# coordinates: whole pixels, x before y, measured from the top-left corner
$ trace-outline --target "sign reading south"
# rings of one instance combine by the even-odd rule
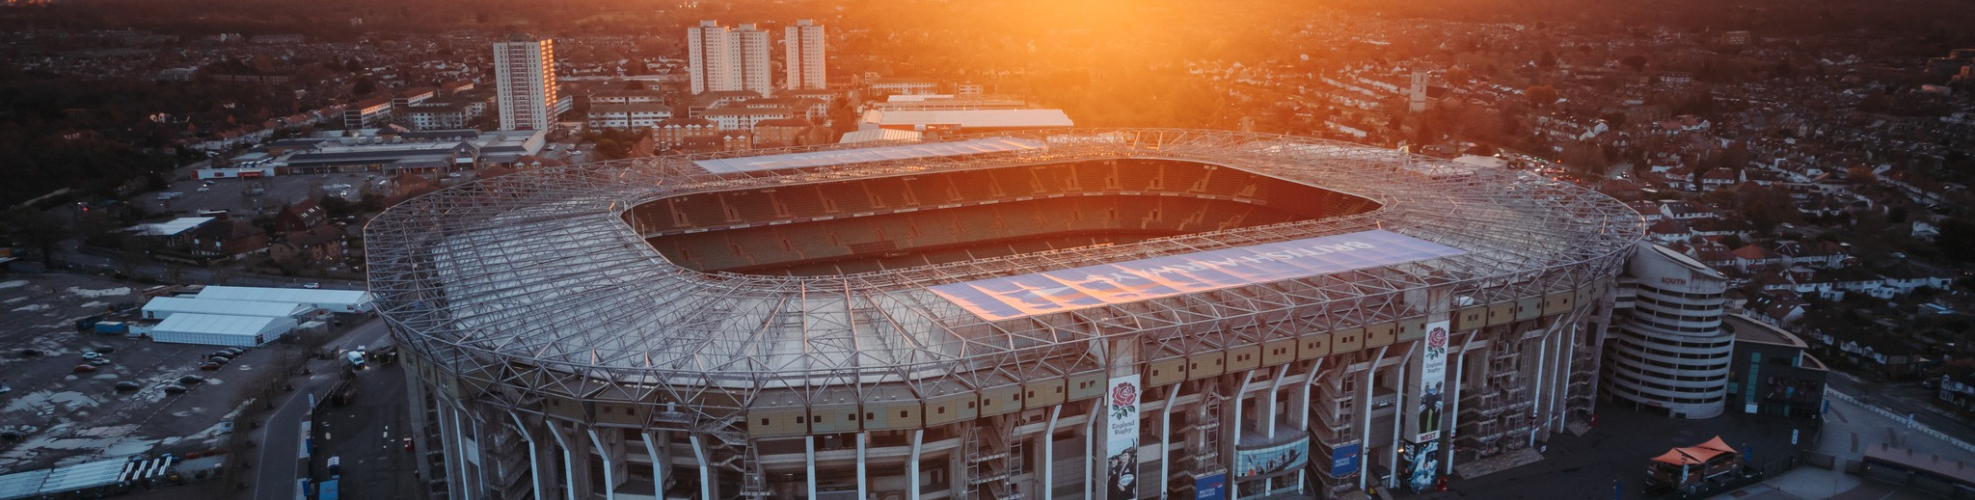
[[[936,286],[928,289],[986,320],[994,321],[1135,302],[1144,300],[1384,266],[1465,254],[1462,250],[1383,230],[1369,231],[1232,248]]]

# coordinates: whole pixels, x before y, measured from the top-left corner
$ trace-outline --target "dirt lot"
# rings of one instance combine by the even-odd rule
[[[253,349],[216,372],[199,370],[208,355],[221,347],[154,343],[147,340],[76,331],[74,322],[119,303],[134,302],[137,286],[90,276],[61,274],[15,275],[0,278],[0,384],[10,389],[0,396],[0,431],[12,431],[13,439],[0,438],[0,474],[103,458],[150,452],[183,453],[214,448],[231,429],[231,419],[258,381],[274,379],[265,368],[288,356],[300,356],[300,347],[275,344]],[[109,348],[102,356],[112,361],[90,373],[73,373],[77,366],[87,364],[83,352]],[[189,374],[207,379],[183,394],[165,394],[163,387]],[[138,382],[138,390],[119,392],[114,386],[121,381]]]

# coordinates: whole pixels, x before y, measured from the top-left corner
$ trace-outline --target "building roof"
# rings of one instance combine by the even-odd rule
[[[161,333],[181,333],[238,336],[254,336],[294,325],[294,319],[287,317],[250,316],[238,316],[191,313],[176,313],[161,322],[153,328],[154,335]]]
[[[1015,128],[1070,127],[1075,123],[1060,109],[995,109],[991,110],[922,110],[900,111],[872,110],[865,113],[862,122],[884,126],[933,125],[956,125],[966,128]]]
[[[1724,325],[1733,333],[1738,342],[1755,342],[1791,346],[1799,348],[1807,348],[1808,344],[1789,332],[1767,323],[1755,319],[1744,314],[1730,314],[1723,316]]]
[[[661,103],[625,103],[621,104],[605,103],[591,105],[590,114],[594,114],[649,112],[659,112],[672,113],[672,107]]]
[[[189,313],[229,316],[272,317],[295,317],[309,312],[313,307],[298,303],[239,300],[206,299],[179,297],[156,297],[145,304],[142,309],[145,313]]]
[[[202,299],[233,300],[251,300],[323,305],[321,304],[357,305],[371,302],[372,298],[370,292],[353,290],[309,289],[224,286],[207,286],[196,297]]]
[[[920,132],[891,129],[871,129],[848,132],[841,137],[839,142],[844,144],[862,142],[893,141],[919,141],[924,134]]]
[[[181,217],[166,222],[142,224],[136,227],[137,234],[149,236],[175,236],[194,229],[216,219],[212,217]]]

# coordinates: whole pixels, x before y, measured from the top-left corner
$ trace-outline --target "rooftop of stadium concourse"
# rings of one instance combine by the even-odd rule
[[[1216,165],[1172,160],[1127,159],[1012,166],[998,169],[942,172],[693,194],[663,199],[637,206],[626,215],[649,236],[648,242],[674,264],[693,270],[778,275],[823,275],[863,273],[1072,248],[1128,244],[1154,239],[1366,213],[1381,206],[1372,200]]]

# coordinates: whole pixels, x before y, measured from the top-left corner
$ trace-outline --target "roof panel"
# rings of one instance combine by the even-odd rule
[[[1182,295],[1465,254],[1462,250],[1382,230],[1361,232],[1231,248],[958,283],[929,287],[931,291],[990,322]]]

